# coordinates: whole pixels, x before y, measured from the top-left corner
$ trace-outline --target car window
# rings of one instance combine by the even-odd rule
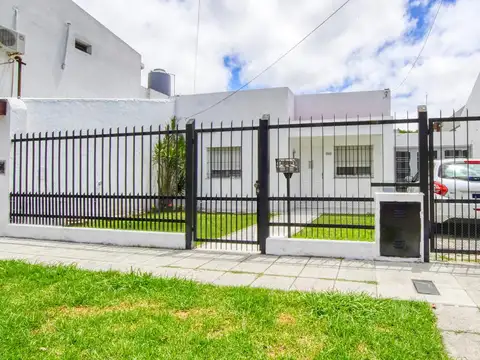
[[[480,164],[451,163],[453,164],[446,164],[441,166],[439,172],[439,177],[446,179],[454,179],[474,181],[480,181]]]

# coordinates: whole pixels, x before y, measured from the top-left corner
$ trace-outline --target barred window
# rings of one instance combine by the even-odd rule
[[[372,154],[373,150],[373,146],[369,145],[364,146],[335,146],[335,177],[371,177],[373,174],[373,158]]]
[[[242,173],[242,168],[241,147],[213,147],[208,149],[208,157],[209,165],[208,163],[209,175],[210,178],[236,178],[241,177]]]
[[[460,150],[445,150],[444,155],[445,153],[445,159],[465,158],[468,158],[468,150],[464,149]]]
[[[411,155],[410,151],[396,151],[396,181],[398,182],[402,182],[406,179],[405,178],[411,175],[411,170],[410,163]]]

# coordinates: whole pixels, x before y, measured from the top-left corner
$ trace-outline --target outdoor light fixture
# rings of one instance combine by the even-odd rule
[[[270,120],[270,115],[268,114],[263,114],[261,120]]]
[[[292,152],[294,157],[290,158],[276,158],[276,167],[277,173],[283,173],[286,179],[287,183],[287,201],[288,233],[288,237],[291,238],[291,222],[290,189],[290,180],[293,174],[300,172],[300,159],[295,158],[295,151]]]

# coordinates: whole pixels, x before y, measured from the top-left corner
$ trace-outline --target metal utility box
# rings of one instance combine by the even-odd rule
[[[387,258],[412,259],[423,259],[423,194],[387,193],[378,193],[376,196],[376,238],[379,256]]]
[[[382,202],[380,205],[380,256],[387,256],[411,258],[420,257],[420,248],[421,226],[420,215],[421,208],[420,203],[410,202]]]

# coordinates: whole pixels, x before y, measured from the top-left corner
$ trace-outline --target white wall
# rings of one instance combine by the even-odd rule
[[[241,132],[237,131],[232,134],[228,132],[203,133],[199,134],[198,141],[199,154],[198,187],[198,192],[200,196],[205,194],[238,196],[255,196],[254,184],[258,177],[257,147],[258,149],[257,131],[247,131]],[[196,128],[218,128],[222,126],[225,128],[242,126],[246,127],[257,126],[263,114],[269,114],[271,119],[269,123],[286,122],[292,114],[292,106],[293,100],[291,91],[287,88],[277,88],[273,89],[266,89],[242,91],[203,114],[194,115],[226,97],[229,93],[219,93],[182,96],[176,98],[176,116],[181,119],[192,116],[196,119]],[[242,178],[226,179],[208,179],[208,159],[207,152],[209,147],[217,147],[242,146],[242,164],[243,174]],[[249,207],[249,211],[255,211],[253,202],[237,204],[239,208]],[[271,136],[271,147],[276,148],[276,140]],[[275,171],[274,164],[270,171]],[[228,204],[222,204],[222,209]],[[220,209],[220,202],[217,207]]]
[[[363,117],[367,118],[371,115],[375,120],[382,116],[389,117],[391,114],[391,100],[390,91],[379,90],[379,91],[352,92],[299,95],[295,96],[295,118],[310,119],[322,119],[343,118],[347,117],[350,118]]]
[[[71,0],[1,0],[0,5],[0,25],[12,28],[14,23],[14,7],[18,8],[18,31],[26,35],[26,54],[24,58],[23,89],[22,93],[23,97],[62,98],[137,98],[141,95],[139,89],[141,81],[141,57],[138,53],[83,10]],[[0,66],[0,97],[10,97],[13,65]],[[84,53],[75,48],[76,37],[92,45],[92,55]],[[71,21],[70,36],[68,46],[66,68],[62,71],[67,26],[66,21]],[[8,60],[4,52],[0,52],[0,63]],[[16,86],[13,93],[16,95]]]
[[[12,165],[17,175],[11,185],[14,192],[93,194],[148,194],[157,193],[156,172],[152,167],[152,150],[160,137],[153,132],[163,129],[173,114],[174,103],[168,100],[51,100],[28,99],[21,102],[27,110],[11,120],[11,136],[35,137],[55,134],[56,139],[62,131],[62,136],[70,135],[88,134],[119,133],[119,137],[91,138],[62,140],[22,143],[17,143],[12,148]],[[153,203],[145,200],[140,202],[119,201],[115,204],[104,204],[111,212],[127,215],[141,208],[151,208]],[[141,134],[142,126],[145,133],[152,125],[153,135]],[[75,201],[81,209],[90,206],[80,201]],[[132,133],[135,126],[136,136],[122,136],[125,132]],[[70,205],[60,201],[52,205],[61,207]],[[23,209],[26,204],[20,203],[18,207]],[[126,207],[127,202],[129,207],[127,212]]]

